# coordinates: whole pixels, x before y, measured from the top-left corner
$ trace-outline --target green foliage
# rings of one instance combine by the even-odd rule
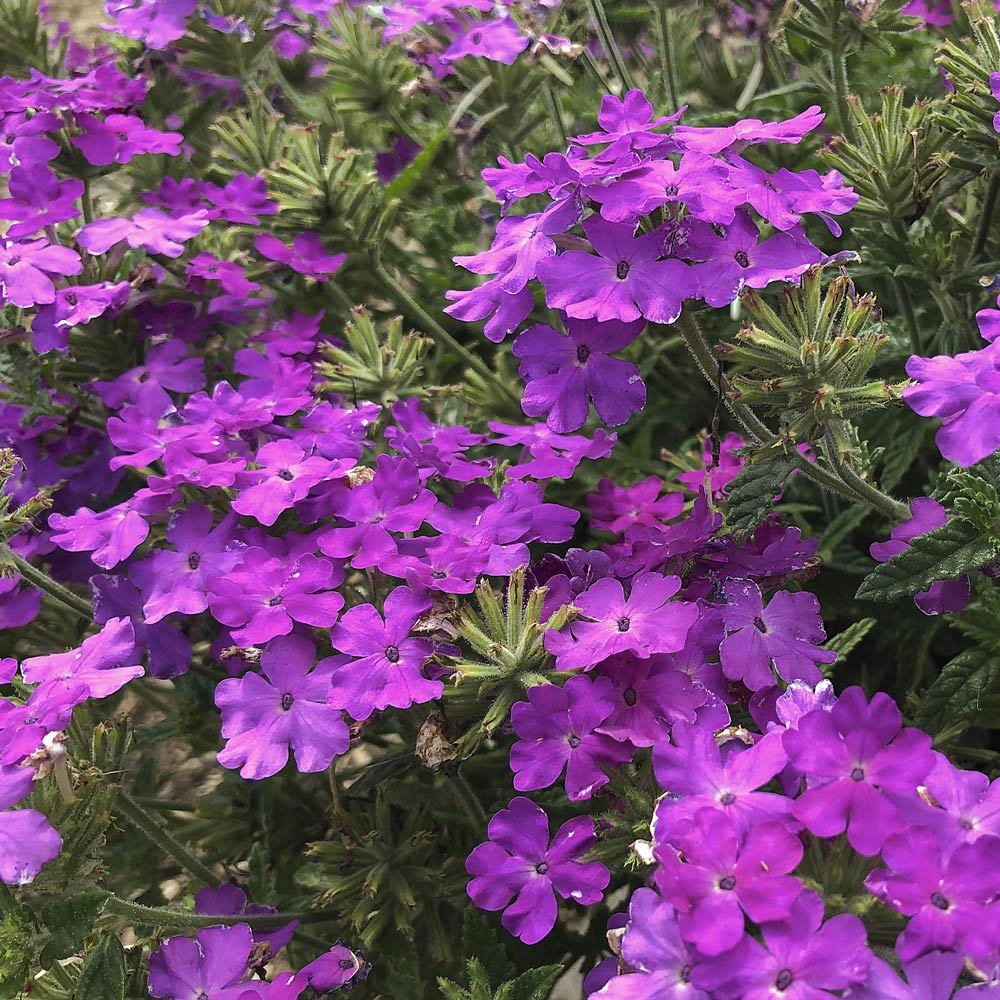
[[[726,523],[734,538],[741,542],[749,538],[773,509],[775,498],[781,493],[786,479],[795,466],[794,461],[782,455],[778,455],[751,462],[731,481],[727,489]]]
[[[441,977],[438,981],[444,1000],[545,1000],[556,980],[563,971],[563,966],[555,965],[529,970],[516,978],[503,983],[493,992],[482,963],[476,958],[467,960],[468,989]]]
[[[108,934],[101,938],[84,963],[76,989],[76,1000],[125,1000],[126,969],[125,952],[119,939],[116,934]]]

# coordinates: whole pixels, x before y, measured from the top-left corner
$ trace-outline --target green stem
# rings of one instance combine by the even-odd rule
[[[843,482],[848,486],[863,500],[888,519],[898,521],[905,520],[910,514],[907,506],[886,494],[864,479],[842,458],[834,432],[828,428],[824,437],[825,452],[827,458]]]
[[[588,0],[588,6],[596,24],[597,32],[610,64],[624,92],[634,89],[634,82],[611,30],[604,7],[603,0]]]
[[[993,220],[998,198],[1000,194],[1000,172],[994,172],[991,178],[983,204],[976,234],[966,264],[968,266],[974,263],[980,256],[985,246]]]
[[[54,580],[47,574],[16,554],[8,546],[4,545],[0,548],[0,565],[6,563],[12,565],[27,583],[38,588],[70,611],[81,616],[89,622],[93,620],[93,610],[88,602]]]
[[[893,276],[892,282],[907,328],[911,352],[915,354],[920,354],[922,350],[919,330],[908,288],[901,279]]]
[[[185,846],[178,841],[160,822],[137,802],[123,789],[119,788],[117,792],[116,811],[132,825],[189,873],[197,878],[207,886],[216,888],[222,884],[221,880]]]
[[[502,393],[505,399],[519,408],[520,400],[517,394],[503,381],[498,377],[497,373],[460,343],[431,316],[381,264],[374,264],[375,274],[396,299],[434,338],[438,343],[455,353],[472,369],[488,382],[496,386]]]
[[[178,908],[152,907],[130,902],[108,892],[106,896],[105,911],[124,917],[138,924],[175,929],[197,929],[211,926],[245,924],[253,928],[263,928],[280,927],[295,920],[303,924],[327,922],[342,919],[340,911],[322,910],[264,914],[196,914]]]
[[[83,216],[86,224],[94,221],[95,216],[89,181],[85,179],[83,182],[83,189],[81,197],[81,203]]]
[[[858,139],[857,131],[847,98],[848,88],[846,58],[840,47],[842,41],[838,32],[840,16],[843,8],[842,0],[832,0],[830,7],[829,38],[827,40],[835,99],[843,135],[856,146]]]
[[[674,111],[680,110],[681,102],[681,93],[677,69],[677,62],[669,16],[666,3],[661,0],[657,1],[652,3],[656,13],[656,27],[662,82],[665,91],[668,107]]]

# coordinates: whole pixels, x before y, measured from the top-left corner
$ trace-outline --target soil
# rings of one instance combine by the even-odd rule
[[[105,19],[104,5],[102,0],[49,0],[48,5],[53,19],[57,21],[67,21],[74,36],[82,41],[93,44],[102,33],[100,26]]]

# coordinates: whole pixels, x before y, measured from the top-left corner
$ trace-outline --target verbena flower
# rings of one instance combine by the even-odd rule
[[[610,873],[603,864],[580,860],[596,842],[592,820],[582,815],[563,823],[550,843],[548,817],[540,807],[524,797],[517,797],[491,819],[488,828],[489,841],[478,846],[468,857],[465,868],[473,877],[468,886],[468,893],[475,905],[484,910],[504,910],[502,921],[504,928],[527,944],[535,944],[547,935],[555,924],[557,913],[556,895],[586,905],[598,902],[610,880]]]

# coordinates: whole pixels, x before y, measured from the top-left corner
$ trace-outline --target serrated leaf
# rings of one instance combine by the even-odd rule
[[[748,466],[730,482],[728,487],[727,522],[733,537],[740,542],[749,538],[774,506],[774,498],[782,492],[785,480],[795,466],[793,461],[783,456],[765,460]]]
[[[875,569],[863,582],[856,595],[859,599],[886,602],[925,591],[936,581],[954,579],[967,572],[973,571],[991,562],[996,558],[998,548],[995,540],[983,536],[977,527],[965,520],[955,519],[936,529],[912,540],[909,548]]]
[[[565,969],[562,965],[550,965],[527,971],[514,980],[504,983],[495,995],[495,1000],[545,1000],[557,979]]]
[[[948,724],[975,716],[982,708],[981,698],[996,690],[1000,681],[1000,656],[990,649],[976,648],[964,651],[946,665],[924,696],[915,720],[918,726],[933,733],[939,731]]]
[[[833,664],[828,665],[828,669],[831,673],[835,665],[842,664],[846,658],[861,642],[877,622],[877,619],[868,617],[860,620],[852,624],[828,640],[825,644],[824,648],[838,652],[838,660]]]
[[[80,950],[84,939],[93,930],[95,922],[103,911],[107,898],[105,893],[93,891],[78,893],[70,898],[62,898],[45,902],[41,907],[41,919],[52,936],[41,953],[40,962],[45,967]]]
[[[471,1000],[471,995],[468,990],[449,980],[443,977],[438,977],[438,985],[442,995],[447,1000]]]
[[[467,907],[463,917],[463,950],[466,955],[476,956],[483,967],[491,985],[505,982],[515,974],[516,968],[510,961],[496,931],[495,926],[487,915],[475,907]]]
[[[75,1000],[124,1000],[125,990],[125,952],[117,936],[113,934],[103,938],[86,959],[76,990]]]

